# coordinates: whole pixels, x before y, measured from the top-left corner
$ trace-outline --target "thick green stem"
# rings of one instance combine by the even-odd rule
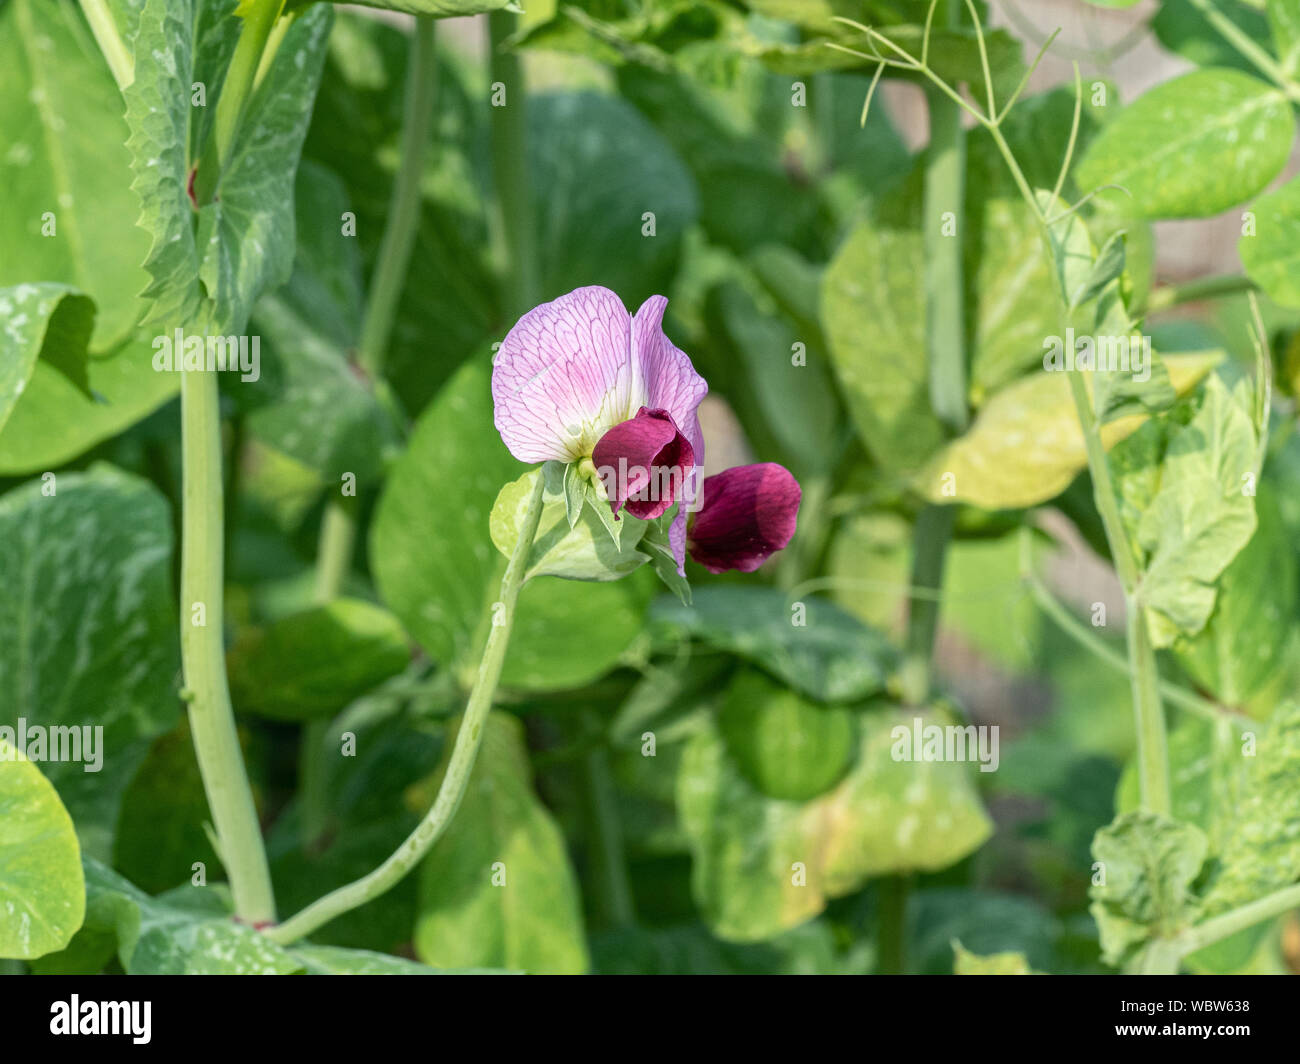
[[[1181,934],[1175,941],[1181,955],[1187,955],[1266,920],[1281,916],[1293,909],[1300,908],[1300,884],[1294,884],[1257,900],[1206,921]]]
[[[1141,801],[1144,808],[1165,816],[1172,816],[1172,809],[1166,727],[1153,646],[1150,639],[1145,611],[1133,596],[1128,601],[1127,638],[1135,718]]]
[[[186,371],[182,377],[183,513],[181,556],[181,646],[189,717],[199,765],[234,900],[236,915],[251,925],[274,920],[275,910],[271,881],[257,816],[242,757],[227,685],[223,637],[223,494],[218,384],[215,370]]]
[[[317,555],[315,597],[317,604],[326,604],[338,597],[345,585],[354,549],[356,533],[354,497],[333,497],[327,502],[322,519]]]
[[[241,120],[253,88],[267,42],[283,4],[283,0],[253,0],[244,17],[240,35],[223,83],[216,110],[212,131],[200,157],[194,188],[195,200],[201,205],[209,203],[215,196],[221,174],[229,161]]]
[[[400,162],[394,185],[377,265],[370,288],[358,353],[360,365],[374,381],[381,379],[400,294],[404,286],[410,257],[419,225],[421,202],[421,180],[431,132],[435,91],[435,25],[432,17],[422,16],[416,19],[415,32],[411,42],[406,85]]]
[[[541,516],[544,477],[538,476],[523,522],[521,532],[501,582],[498,603],[492,604],[494,625],[490,628],[475,684],[471,692],[437,796],[422,821],[399,848],[373,872],[327,894],[279,926],[267,930],[268,937],[282,944],[293,943],[338,916],[383,894],[403,878],[425,856],[450,823],[464,795],[481,742],[485,723],[497,688],[514,619],[517,598],[524,581],[527,561]]]
[[[527,156],[527,95],[519,59],[513,51],[504,47],[504,42],[515,29],[516,15],[506,11],[495,11],[489,14],[491,81],[505,87],[505,105],[492,108],[491,133],[492,162],[497,205],[498,238],[505,258],[507,314],[511,322],[540,301],[540,294]]]
[[[134,80],[132,55],[126,46],[109,11],[105,0],[80,0],[82,10],[120,91],[124,91]]]

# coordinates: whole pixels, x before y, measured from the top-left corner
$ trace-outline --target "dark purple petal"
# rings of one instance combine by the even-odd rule
[[[593,450],[592,460],[605,487],[615,514],[626,505],[627,511],[637,518],[650,519],[657,517],[672,506],[684,481],[694,466],[694,453],[691,443],[678,429],[672,417],[664,410],[641,407],[636,416],[613,427],[602,436]]]
[[[762,463],[730,468],[705,480],[702,486],[702,506],[695,515],[688,534],[688,548],[693,559],[711,572],[718,573],[734,569],[746,572],[754,572],[772,553],[787,546],[795,531],[801,490],[796,480],[784,467],[774,463]]]

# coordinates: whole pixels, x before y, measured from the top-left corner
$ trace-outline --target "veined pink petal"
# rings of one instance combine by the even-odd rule
[[[702,486],[703,505],[695,515],[689,530],[687,546],[693,559],[715,574],[734,569],[746,572],[754,571],[773,553],[787,546],[795,531],[801,491],[796,479],[783,467],[774,463],[760,463],[728,469],[705,480]]]
[[[492,378],[496,426],[511,453],[524,462],[569,461],[588,455],[606,429],[628,418],[645,401],[644,384],[636,381],[630,353],[632,320],[618,296],[604,287],[592,286],[575,290],[526,313],[509,332],[496,355]]]
[[[604,484],[615,515],[624,505],[634,517],[647,520],[658,517],[672,506],[683,490],[685,480],[695,465],[692,445],[678,429],[668,412],[661,409],[652,410],[642,406],[634,418],[616,425],[603,435],[593,450],[593,462]]]
[[[694,369],[689,357],[669,340],[662,330],[662,320],[668,300],[663,296],[655,295],[646,300],[633,318],[631,333],[632,354],[640,379],[644,381],[645,395],[644,405],[652,409],[665,409],[692,446],[696,465],[702,465],[704,460],[704,443],[697,412],[700,403],[708,391],[707,383]]]

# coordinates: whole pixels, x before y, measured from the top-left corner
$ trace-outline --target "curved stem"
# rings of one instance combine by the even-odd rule
[[[465,792],[503,666],[517,602],[541,514],[544,477],[538,476],[517,542],[500,585],[499,604],[504,608],[494,614],[502,619],[491,626],[476,680],[457,733],[449,762],[434,803],[414,831],[396,851],[373,872],[322,897],[279,926],[267,930],[268,937],[281,944],[291,944],[338,916],[379,896],[396,884],[425,856],[450,823]]]
[[[260,828],[242,757],[227,686],[223,634],[223,493],[217,370],[184,371],[181,390],[182,409],[183,513],[181,555],[181,647],[189,717],[199,766],[219,842],[220,855],[230,881],[237,916],[252,925],[275,919],[274,898]]]
[[[433,17],[419,16],[411,43],[405,97],[400,162],[394,185],[377,265],[372,281],[360,338],[358,358],[361,366],[373,381],[382,376],[397,307],[419,225],[421,201],[420,184],[431,131],[435,90],[435,30]]]
[[[1300,884],[1294,884],[1216,917],[1210,919],[1182,933],[1175,941],[1182,955],[1188,954],[1270,918],[1278,917],[1295,908],[1300,908]]]
[[[267,42],[283,4],[283,0],[254,0],[244,17],[240,35],[223,83],[211,133],[200,157],[194,188],[196,202],[201,205],[208,203],[214,197],[221,173],[228,163],[238,129],[259,69]]]
[[[133,58],[122,38],[104,0],[80,0],[80,6],[120,91],[124,91],[134,80]]]

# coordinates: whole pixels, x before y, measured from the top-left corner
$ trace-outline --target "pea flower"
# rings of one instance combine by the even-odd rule
[[[678,504],[666,538],[682,576],[688,544],[687,513],[700,507],[699,471],[705,450],[697,410],[708,389],[688,358],[662,331],[666,298],[653,295],[631,316],[616,293],[596,285],[575,290],[526,313],[507,334],[495,360],[492,377],[495,425],[510,452],[521,461],[575,463],[599,477],[616,520],[621,511],[641,520],[654,520]],[[688,539],[693,557],[711,571],[752,570],[789,542],[794,530],[801,490],[791,475],[779,465],[766,463],[729,469],[704,481],[703,508],[693,515]]]

